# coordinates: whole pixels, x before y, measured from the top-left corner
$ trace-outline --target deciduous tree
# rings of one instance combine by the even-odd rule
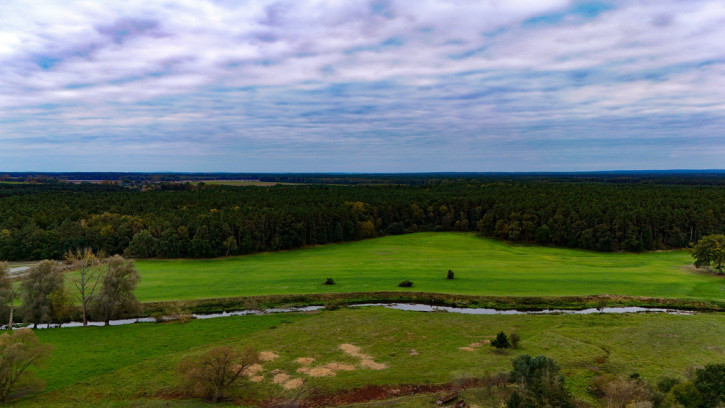
[[[92,297],[95,292],[101,277],[101,269],[100,271],[101,258],[94,253],[91,248],[86,248],[82,250],[70,251],[66,253],[66,261],[70,263],[72,268],[78,270],[78,276],[71,279],[76,290],[75,296],[81,305],[83,326],[87,326],[87,319]]]
[[[50,323],[53,316],[53,304],[50,297],[51,293],[62,289],[64,281],[63,272],[56,262],[48,260],[44,260],[31,268],[22,283],[22,298],[23,304],[22,308],[24,320],[33,324],[36,329],[38,323],[45,322]]]
[[[47,357],[52,349],[52,345],[41,344],[32,330],[25,328],[2,334],[0,338],[0,402],[7,402],[14,398],[42,388],[44,384],[42,380],[36,378],[28,368],[38,365]]]
[[[695,259],[695,266],[699,268],[712,266],[717,269],[719,274],[723,274],[723,268],[725,264],[725,235],[721,234],[714,234],[702,237],[694,247],[692,251],[692,255]]]
[[[224,398],[227,392],[243,374],[247,368],[258,361],[258,354],[252,348],[248,348],[241,352],[229,346],[221,346],[213,349],[199,357],[189,357],[181,361],[177,367],[177,371],[182,377],[182,388],[197,397],[204,398],[216,402]]]
[[[15,296],[14,285],[9,273],[9,268],[7,262],[0,262],[0,318],[4,321],[7,317],[8,325],[8,329],[12,331],[14,307],[14,300]]]
[[[93,317],[103,321],[108,325],[111,319],[137,315],[142,312],[142,306],[133,293],[137,286],[140,279],[140,276],[134,265],[133,261],[127,260],[118,255],[116,255],[106,260],[107,270],[102,280],[102,285],[98,294],[94,295],[90,310]]]

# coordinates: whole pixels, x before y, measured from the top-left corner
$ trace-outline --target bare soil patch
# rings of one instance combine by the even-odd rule
[[[264,370],[264,368],[259,364],[255,363],[246,368],[243,372],[243,376],[244,375],[248,377],[252,377],[256,375],[260,372]]]
[[[362,359],[361,362],[361,366],[375,370],[382,370],[387,368],[387,365],[386,365],[382,363],[378,363],[374,361],[371,359]]]
[[[288,389],[295,389],[301,386],[304,382],[303,380],[299,378],[294,378],[296,379],[291,379],[287,381],[283,384],[283,388]]]
[[[315,358],[309,357],[300,357],[295,360],[295,362],[301,365],[307,366],[312,364],[315,360]]]
[[[263,352],[259,352],[259,360],[263,362],[270,361],[275,359],[279,357],[277,354],[271,351],[261,351]]]
[[[283,384],[289,380],[290,378],[288,374],[284,373],[279,373],[273,377],[273,382],[276,384]]]

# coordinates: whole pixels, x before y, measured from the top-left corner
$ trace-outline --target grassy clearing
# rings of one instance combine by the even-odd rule
[[[367,386],[406,384],[441,384],[472,376],[480,376],[510,369],[510,359],[521,353],[550,356],[561,364],[570,389],[580,398],[588,398],[585,391],[590,379],[598,373],[606,372],[625,375],[637,372],[652,382],[664,375],[682,376],[688,367],[725,360],[725,314],[707,314],[688,316],[664,315],[565,315],[477,316],[440,313],[428,314],[376,308],[365,308],[306,314],[234,317],[191,322],[186,324],[144,324],[103,328],[39,330],[40,340],[56,345],[52,359],[40,373],[48,382],[50,392],[13,404],[18,407],[75,406],[82,400],[86,406],[113,407],[150,406],[206,406],[175,397],[161,404],[160,399],[174,395],[176,380],[173,370],[178,360],[191,353],[201,353],[216,345],[251,346],[276,353],[279,357],[263,364],[263,381],[249,384],[247,392],[236,402],[248,405],[274,396],[293,395],[299,390],[285,390],[273,381],[273,369],[304,381],[303,389],[313,388],[326,395],[343,395],[350,389]],[[303,365],[295,361],[301,357],[314,358],[313,368],[334,362],[355,366],[353,371],[337,371],[333,377],[312,377],[296,371]],[[521,349],[499,354],[483,343],[500,330],[521,334]],[[341,350],[341,344],[350,344],[388,368],[377,370],[362,366],[362,360]],[[420,401],[430,401],[430,397],[420,396],[402,400],[400,406],[413,406]]]
[[[143,278],[136,294],[143,301],[164,301],[260,295],[390,291],[400,290],[396,285],[406,278],[416,284],[410,291],[495,296],[570,296],[603,294],[712,300],[725,300],[725,279],[696,272],[688,266],[693,262],[686,251],[655,252],[635,254],[605,253],[546,247],[512,245],[466,233],[418,233],[296,250],[208,260],[144,260],[136,262]],[[455,280],[445,280],[446,272],[450,269],[455,272]],[[336,284],[328,286],[321,284],[328,277],[334,278]]]

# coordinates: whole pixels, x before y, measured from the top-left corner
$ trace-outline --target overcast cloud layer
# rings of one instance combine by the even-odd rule
[[[289,1],[178,0],[80,1],[4,0],[0,4],[0,171],[341,171],[360,172],[429,171],[559,171],[625,169],[725,168],[725,1],[666,0],[600,1],[533,0]]]

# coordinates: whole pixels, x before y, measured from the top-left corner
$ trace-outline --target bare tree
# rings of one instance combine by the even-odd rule
[[[25,328],[0,335],[0,402],[4,403],[15,397],[20,396],[38,389],[42,389],[44,384],[42,380],[36,379],[28,368],[42,362],[49,354],[53,347],[51,345],[41,344],[32,330]]]
[[[65,255],[66,261],[70,264],[72,269],[78,270],[78,276],[71,279],[76,290],[76,298],[81,303],[83,327],[87,326],[89,310],[92,296],[95,292],[101,276],[101,271],[100,267],[102,256],[94,254],[91,248],[86,248],[82,250],[68,251]]]
[[[62,290],[64,282],[64,278],[62,270],[55,261],[45,260],[32,267],[22,283],[23,311],[23,316],[25,321],[32,322],[37,329],[37,323],[46,322],[50,324],[53,314],[53,305],[49,295],[58,290]]]
[[[142,306],[133,293],[137,286],[140,280],[140,276],[134,265],[133,261],[127,260],[118,255],[116,255],[106,260],[107,270],[102,280],[102,285],[98,294],[92,297],[92,301],[90,311],[93,316],[105,322],[107,327],[111,319],[119,318],[129,316],[136,316],[142,312]]]
[[[13,323],[14,303],[15,294],[13,281],[9,273],[9,268],[7,262],[0,262],[0,315],[3,319],[8,316],[8,329],[12,330]]]
[[[224,398],[229,388],[243,375],[245,370],[258,361],[258,353],[251,348],[247,348],[242,352],[229,346],[221,346],[211,350],[197,358],[188,357],[180,362],[177,367],[177,371],[182,377],[182,387],[195,396],[216,402]]]

